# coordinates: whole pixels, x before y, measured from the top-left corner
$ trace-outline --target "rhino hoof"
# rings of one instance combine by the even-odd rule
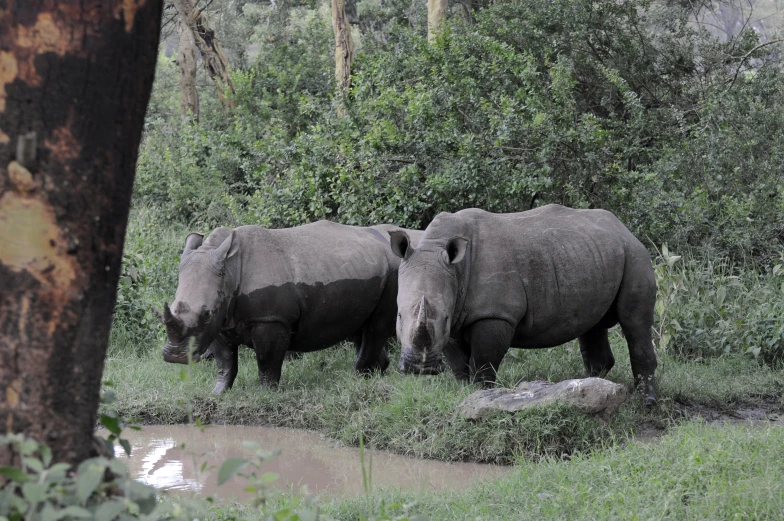
[[[212,391],[212,393],[218,395],[226,393],[229,389],[229,388],[226,384],[222,383],[218,382],[220,383],[217,383]]]

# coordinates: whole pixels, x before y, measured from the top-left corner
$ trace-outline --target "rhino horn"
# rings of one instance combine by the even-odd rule
[[[424,294],[420,301],[419,306],[419,310],[417,319],[417,323],[421,329],[421,327],[426,327],[427,315],[427,305],[426,300]]]
[[[156,311],[156,314],[166,327],[167,334],[173,334],[176,336],[182,335],[184,324],[181,319],[173,314],[170,309],[168,303],[164,302],[162,318]]]
[[[162,314],[155,306],[151,306],[151,310],[154,315],[161,323],[165,325],[165,322]]]
[[[167,324],[167,325],[176,321],[176,319],[172,313],[169,306],[167,302],[164,302],[164,313],[163,315],[164,319],[164,323]]]

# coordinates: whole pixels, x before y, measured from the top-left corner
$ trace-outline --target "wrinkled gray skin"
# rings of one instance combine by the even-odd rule
[[[308,352],[326,348],[350,338],[358,349],[354,368],[361,373],[385,370],[389,363],[385,343],[394,334],[396,310],[397,272],[400,261],[390,250],[388,232],[396,227],[384,225],[367,228],[347,226],[325,221],[293,228],[276,230],[247,225],[236,229],[216,228],[205,240],[199,233],[187,236],[180,264],[179,284],[171,309],[165,303],[163,313],[154,310],[166,327],[167,341],[163,349],[164,361],[187,364],[189,345],[193,360],[198,360],[209,348],[216,360],[218,379],[213,392],[221,393],[231,388],[237,375],[238,345],[245,344],[255,349],[261,386],[277,386],[286,351]],[[411,231],[412,240],[416,241],[423,232]]]
[[[438,214],[415,247],[404,231],[391,231],[391,248],[400,257],[397,334],[403,348],[399,368],[406,372],[430,374],[443,370],[442,354],[458,379],[471,379],[487,385],[495,380],[497,369],[509,348],[542,348],[556,346],[578,338],[587,374],[602,377],[615,365],[608,338],[608,329],[620,322],[629,350],[635,382],[649,406],[656,402],[653,379],[657,364],[651,337],[656,293],[656,285],[650,257],[646,249],[612,213],[602,210],[574,210],[554,204],[521,213],[494,214],[477,209]]]

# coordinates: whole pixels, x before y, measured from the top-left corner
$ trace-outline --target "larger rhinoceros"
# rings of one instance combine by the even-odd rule
[[[390,250],[387,232],[395,226],[353,227],[325,221],[287,229],[267,229],[257,226],[243,226],[233,230],[223,227],[215,229],[205,240],[201,234],[190,234],[186,239],[180,263],[178,288],[171,309],[166,303],[162,313],[153,310],[166,327],[167,339],[162,355],[167,362],[187,363],[190,349],[192,360],[197,360],[209,347],[216,356],[219,378],[213,392],[220,393],[231,388],[237,373],[237,345],[246,344],[255,349],[261,385],[276,385],[280,378],[282,364],[287,351],[306,352],[323,349],[350,338],[357,344],[356,370],[361,372],[384,371],[389,363],[385,345],[395,328],[398,259]],[[422,233],[418,231],[408,231],[415,242]]]
[[[437,214],[415,247],[406,231],[391,231],[391,249],[403,260],[399,272],[397,335],[402,345],[400,369],[406,372],[435,373],[443,369],[442,352],[459,379],[472,378],[486,385],[495,379],[496,371],[509,348],[550,348],[578,338],[586,371],[592,376],[605,375],[615,363],[608,339],[608,329],[619,322],[627,342],[635,381],[649,405],[656,402],[653,379],[657,364],[651,336],[657,287],[650,258],[646,249],[612,213],[602,210],[577,210],[551,204],[531,211],[498,215],[477,209]]]

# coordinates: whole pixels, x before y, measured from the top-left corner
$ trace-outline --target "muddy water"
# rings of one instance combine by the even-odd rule
[[[245,499],[249,496],[242,489],[247,485],[240,477],[217,488],[218,467],[228,457],[250,457],[242,441],[255,441],[265,450],[281,449],[281,455],[263,465],[261,472],[274,472],[280,476],[274,486],[299,491],[304,485],[309,493],[349,496],[363,493],[361,460],[358,449],[342,447],[314,433],[300,430],[264,427],[210,426],[201,431],[193,426],[146,426],[140,431],[127,430],[122,433],[132,444],[132,455],[126,460],[135,479],[169,491]],[[413,491],[426,490],[437,491],[461,489],[480,479],[497,476],[507,471],[507,467],[469,463],[451,463],[415,459],[373,450],[372,463],[372,483],[374,489],[390,487]],[[125,458],[124,452],[118,448],[118,457]]]

